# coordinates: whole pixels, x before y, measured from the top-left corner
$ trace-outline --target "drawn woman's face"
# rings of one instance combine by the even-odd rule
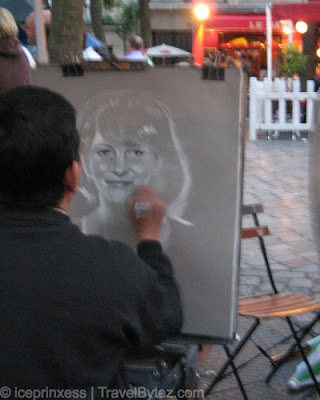
[[[157,167],[157,157],[150,145],[136,139],[119,135],[118,137],[97,133],[91,146],[90,153],[90,160],[93,179],[100,193],[108,200],[112,202],[119,203],[124,202],[136,186],[143,185],[148,185]]]

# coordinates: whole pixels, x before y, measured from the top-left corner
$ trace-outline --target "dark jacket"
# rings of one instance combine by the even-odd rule
[[[19,86],[24,86],[29,84],[29,63],[25,54],[22,48],[22,43],[15,37],[10,38],[0,39],[0,91],[2,91],[13,88]]]
[[[40,212],[11,211],[0,209],[0,257],[1,261],[0,278],[0,386],[27,388],[81,388],[87,390],[91,387],[106,386],[113,388],[119,387],[119,373],[123,362],[125,350],[132,346],[145,348],[179,332],[182,322],[182,315],[178,291],[173,275],[171,263],[158,242],[146,241],[138,245],[138,257],[132,249],[119,242],[106,240],[97,236],[86,236],[64,215],[54,210],[47,209]]]

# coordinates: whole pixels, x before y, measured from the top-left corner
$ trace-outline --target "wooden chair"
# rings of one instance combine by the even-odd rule
[[[239,315],[248,318],[253,318],[253,322],[248,330],[231,352],[227,345],[223,346],[227,356],[227,360],[209,384],[205,392],[206,397],[217,382],[222,379],[227,368],[231,366],[244,399],[248,398],[234,362],[235,358],[257,328],[261,320],[275,318],[284,318],[288,325],[295,343],[290,347],[286,353],[276,360],[271,357],[262,347],[255,344],[261,353],[268,358],[272,365],[272,369],[266,379],[266,383],[270,380],[272,376],[282,363],[286,361],[295,349],[298,348],[304,361],[308,368],[318,394],[320,395],[320,387],[317,382],[303,349],[301,342],[320,318],[320,301],[312,297],[290,292],[283,293],[279,293],[274,281],[268,258],[263,236],[270,234],[267,226],[261,226],[258,219],[257,213],[263,212],[263,206],[260,204],[253,205],[247,205],[242,207],[242,215],[251,215],[254,222],[254,226],[249,228],[242,228],[242,239],[258,238],[260,248],[264,261],[270,284],[272,288],[272,293],[268,295],[245,297],[239,299],[238,311]],[[290,317],[316,311],[317,315],[309,323],[301,328],[297,332]]]

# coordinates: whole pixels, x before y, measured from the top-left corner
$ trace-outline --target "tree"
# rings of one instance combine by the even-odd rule
[[[129,2],[121,4],[121,13],[119,18],[112,18],[111,14],[107,17],[110,21],[115,27],[116,33],[120,36],[123,41],[124,52],[126,53],[127,50],[126,47],[128,36],[137,30],[138,12],[138,4],[133,0]]]
[[[306,90],[306,81],[314,79],[316,66],[318,62],[316,54],[318,39],[318,32],[320,24],[316,22],[308,23],[308,30],[303,36],[303,52],[307,57],[307,63],[305,72],[301,75],[302,90]]]
[[[283,58],[283,62],[281,68],[281,72],[288,77],[292,77],[296,74],[300,76],[304,73],[305,73],[307,62],[307,56],[302,54],[302,53],[291,45],[289,45],[287,49],[282,53]]]
[[[145,47],[151,47],[152,43],[151,25],[150,20],[150,15],[149,0],[140,0],[139,4],[139,8],[140,30],[140,34],[142,38],[143,38],[145,43]]]
[[[106,41],[102,20],[102,7],[101,0],[91,0],[90,5],[91,16],[92,26],[93,31],[96,37],[100,40],[105,44],[107,44]]]
[[[83,5],[82,1],[76,0],[52,0],[52,18],[50,30],[50,37],[49,54],[51,62],[62,64],[76,63],[80,61],[82,57],[84,38]]]

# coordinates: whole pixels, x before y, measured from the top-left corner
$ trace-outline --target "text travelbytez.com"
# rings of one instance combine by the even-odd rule
[[[86,389],[59,389],[55,388],[27,389],[25,388],[4,386],[0,388],[0,399],[29,399],[33,400],[44,399],[84,399],[88,400],[103,399],[143,399],[148,400],[157,399],[161,400],[179,398],[204,398],[204,391],[200,389],[179,389],[175,391],[168,389],[158,389],[160,388],[148,389],[141,386],[128,389],[110,389],[105,386],[92,387],[88,390]]]

